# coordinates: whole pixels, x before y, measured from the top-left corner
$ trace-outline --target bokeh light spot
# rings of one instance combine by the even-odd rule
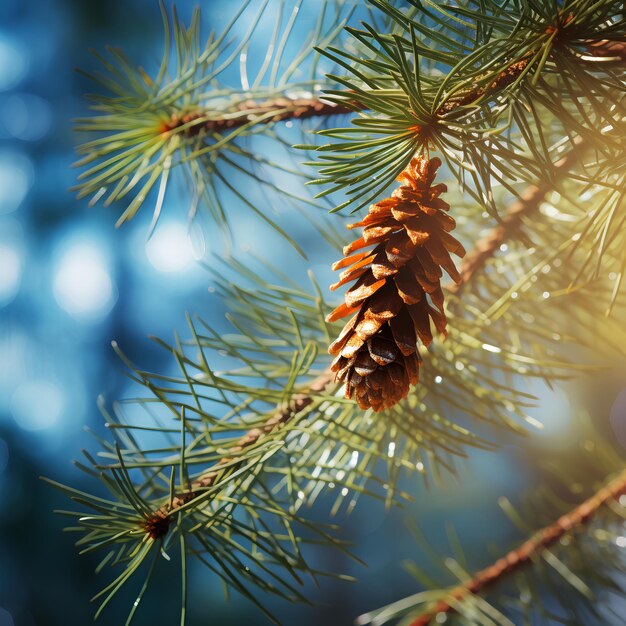
[[[65,397],[59,386],[47,379],[31,379],[20,384],[13,393],[11,400],[11,412],[16,423],[25,430],[36,431],[52,427],[59,421],[65,407]]]
[[[7,150],[0,151],[0,213],[9,213],[17,209],[25,198],[32,183],[33,173],[32,165],[29,159],[23,154],[19,152]]]
[[[73,317],[80,319],[87,319],[100,318],[110,311],[116,300],[117,293],[112,281],[105,256],[94,242],[79,240],[66,247],[59,258],[53,280],[53,292],[59,306]]]
[[[176,223],[160,225],[146,245],[146,254],[149,261],[154,268],[161,272],[169,273],[185,271],[193,262],[193,256],[191,250],[189,235],[185,227]]]
[[[22,272],[22,262],[19,252],[14,248],[5,244],[0,244],[0,306],[8,304],[15,296],[19,288]]]
[[[38,96],[30,94],[11,94],[0,103],[0,122],[8,134],[20,140],[35,141],[43,138],[50,129],[52,118],[50,107],[47,102]]]
[[[15,87],[25,77],[28,70],[28,58],[27,51],[18,41],[4,33],[0,32],[0,91],[4,91]]]

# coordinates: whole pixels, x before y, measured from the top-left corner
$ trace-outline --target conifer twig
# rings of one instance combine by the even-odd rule
[[[316,393],[320,393],[333,381],[334,375],[328,370],[312,381],[305,393],[296,394],[292,398],[288,408],[277,411],[259,428],[251,429],[243,435],[232,449],[233,454],[239,453],[258,442],[262,437],[268,435],[289,421],[300,412],[312,404]],[[172,516],[176,511],[199,495],[204,490],[212,486],[226,466],[237,460],[235,456],[229,456],[221,459],[208,470],[192,482],[188,490],[175,494],[171,501],[158,509],[144,524],[147,533],[154,539],[162,537],[167,533]]]
[[[220,132],[242,126],[256,119],[263,122],[277,122],[335,115],[347,114],[367,107],[354,98],[354,92],[348,89],[344,94],[349,105],[343,105],[336,101],[332,102],[314,96],[297,98],[281,97],[259,102],[251,99],[243,101],[236,106],[236,110],[243,114],[206,120],[202,111],[188,112],[181,115],[174,113],[169,120],[163,122],[160,132],[167,132],[188,124],[187,133],[194,135],[203,130],[211,132]],[[487,94],[496,94],[510,84],[523,72],[530,61],[530,56],[514,63],[501,73],[488,85],[474,87],[462,95],[457,95],[447,101],[438,109],[437,114],[442,115],[449,113],[458,108],[472,103]],[[602,40],[589,45],[588,51],[590,55],[597,57],[619,56],[623,61],[625,45],[620,42],[613,42]],[[192,124],[196,120],[203,120],[202,123]]]
[[[503,243],[511,237],[516,229],[520,226],[523,219],[538,209],[548,193],[554,189],[558,181],[553,178],[552,180],[545,180],[536,185],[529,186],[519,198],[510,205],[500,225],[493,228],[485,236],[480,239],[470,253],[463,260],[460,267],[461,281],[457,283],[452,283],[447,286],[447,292],[454,294],[458,294],[477,272],[483,269],[489,259],[493,257]],[[572,142],[574,146],[566,155],[555,163],[554,168],[557,179],[559,179],[567,174],[576,162],[581,152],[583,142],[580,137],[576,137]]]
[[[351,113],[357,110],[368,109],[366,105],[358,101],[353,90],[346,90],[341,97],[346,100],[346,106],[336,99],[332,102],[318,97],[289,98],[285,96],[259,102],[251,99],[246,100],[237,104],[235,113],[207,120],[202,110],[194,111],[181,114],[173,113],[169,120],[163,122],[159,130],[162,134],[184,126],[188,135],[197,135],[203,130],[210,132],[219,132],[240,127],[251,122],[269,123]],[[495,95],[511,84],[525,70],[531,59],[527,57],[519,61],[515,62],[502,72],[489,84],[474,86],[462,94],[454,96],[442,104],[437,111],[437,116],[449,114],[455,110],[473,103],[485,95]],[[604,45],[597,47],[589,47],[590,55],[601,56],[608,54]]]
[[[189,112],[181,115],[173,113],[168,121],[163,121],[159,129],[160,133],[170,132],[184,126],[186,134],[193,136],[198,134],[203,130],[217,133],[237,128],[258,120],[259,123],[273,123],[292,120],[300,120],[315,117],[321,117],[351,113],[356,109],[365,108],[355,100],[349,100],[350,106],[346,106],[326,101],[316,97],[300,98],[281,97],[259,102],[251,99],[238,103],[235,113],[213,119],[206,119],[206,114],[201,110]]]
[[[451,613],[459,602],[469,595],[478,593],[488,586],[492,585],[526,564],[541,552],[560,540],[564,535],[578,526],[588,523],[602,507],[626,494],[626,469],[587,500],[559,518],[553,523],[536,532],[532,537],[488,567],[475,574],[469,581],[452,589],[445,598],[412,621],[408,626],[428,626],[438,615]]]

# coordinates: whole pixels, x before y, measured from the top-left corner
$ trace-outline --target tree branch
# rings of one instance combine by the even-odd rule
[[[183,132],[189,136],[195,136],[204,131],[217,133],[240,127],[251,122],[271,123],[350,113],[368,108],[354,98],[354,91],[345,91],[346,105],[325,100],[319,97],[299,98],[281,97],[260,102],[250,99],[238,103],[233,112],[214,119],[208,119],[210,112],[198,110],[181,114],[173,112],[169,119],[162,122],[158,130],[160,134],[175,131],[183,127]],[[494,79],[491,84],[473,88],[446,101],[437,111],[437,115],[446,115],[463,106],[470,104],[486,94],[495,94],[513,82],[526,67],[530,59],[527,58],[513,64]]]
[[[185,127],[184,132],[193,137],[202,131],[219,132],[240,127],[256,120],[262,123],[269,123],[351,113],[368,108],[353,97],[355,92],[345,91],[346,105],[330,102],[319,97],[299,98],[281,97],[260,102],[250,99],[238,103],[233,113],[214,119],[207,119],[208,112],[199,110],[181,114],[173,113],[169,119],[162,122],[158,132],[165,133]],[[467,106],[487,94],[494,95],[512,83],[526,68],[532,57],[529,56],[512,64],[488,85],[476,86],[447,100],[437,111],[437,115],[446,115],[463,106]],[[592,57],[621,62],[626,60],[626,43],[601,40],[588,43],[587,52]]]
[[[212,467],[192,482],[189,489],[174,495],[170,502],[162,506],[149,518],[144,523],[144,527],[147,533],[154,539],[162,537],[166,534],[173,515],[180,508],[201,494],[205,490],[213,485],[227,466],[232,470],[238,468],[236,454],[257,443],[261,438],[270,434],[289,421],[296,415],[312,404],[315,398],[315,394],[320,393],[334,380],[334,375],[330,371],[326,371],[310,383],[306,393],[297,394],[292,397],[289,408],[275,412],[260,428],[252,429],[243,435],[231,451],[231,456],[223,457]]]
[[[614,479],[608,483],[590,498],[546,527],[535,533],[532,537],[488,567],[475,574],[469,581],[452,589],[445,599],[438,602],[435,606],[412,621],[409,626],[428,626],[439,614],[447,614],[455,611],[455,605],[469,595],[478,593],[485,588],[494,584],[531,561],[533,557],[554,544],[570,531],[589,522],[602,507],[626,494],[626,469]]]
[[[201,112],[187,114],[179,117],[174,113],[169,123],[165,123],[160,132],[168,132],[189,123],[188,132],[199,133],[201,129],[216,132],[241,126],[257,118],[265,123],[338,114],[346,114],[365,107],[356,100],[349,100],[345,106],[326,102],[318,98],[279,98],[259,103],[251,100],[240,103],[237,108],[243,115],[207,121]],[[475,248],[462,262],[459,269],[462,278],[458,283],[447,286],[448,293],[458,294],[495,254],[501,245],[510,238],[526,216],[537,210],[547,194],[556,187],[553,179],[528,188],[521,198],[510,206],[502,223],[477,242]],[[189,489],[174,496],[171,502],[159,508],[144,524],[147,533],[154,538],[162,537],[166,534],[173,515],[176,511],[199,495],[201,491],[213,485],[226,465],[232,464],[235,458],[224,457],[205,473],[193,481]],[[261,428],[253,429],[244,435],[233,449],[233,453],[241,452],[289,421],[314,401],[314,394],[323,392],[334,380],[334,373],[326,371],[311,383],[306,391],[293,397],[288,409],[276,412]],[[488,88],[476,89],[449,101],[439,113],[445,114],[486,94],[499,91],[512,82],[524,69],[528,62],[525,58],[499,75]],[[558,178],[565,176],[576,162],[581,151],[582,139],[576,138],[572,150],[553,165]],[[606,51],[606,45],[590,49],[591,54],[600,56]]]
[[[496,253],[502,244],[513,236],[514,232],[519,228],[524,218],[538,209],[548,193],[556,188],[559,180],[568,174],[578,159],[583,149],[583,142],[579,136],[573,140],[574,146],[568,153],[554,164],[555,178],[543,181],[537,185],[529,186],[519,199],[510,205],[500,225],[490,230],[488,234],[479,240],[470,254],[464,258],[459,269],[461,276],[461,281],[447,286],[447,291],[452,294],[458,295],[461,291],[472,279],[474,275],[483,269],[486,264]]]
[[[460,283],[447,286],[448,293],[458,294],[463,287],[472,281],[474,277],[497,251],[502,243],[508,240],[520,224],[522,219],[538,209],[546,194],[554,188],[554,182],[550,183],[546,182],[529,188],[522,197],[509,207],[501,225],[494,228],[484,237],[478,241],[473,251],[462,262],[459,269],[461,276]],[[257,443],[260,438],[270,434],[290,420],[314,401],[314,394],[323,392],[334,380],[334,374],[327,370],[312,382],[307,391],[294,396],[288,409],[277,412],[271,416],[262,428],[256,428],[243,435],[232,451],[233,455]],[[173,515],[176,511],[199,495],[203,490],[212,486],[223,470],[225,465],[232,464],[235,459],[231,456],[222,459],[204,474],[192,482],[188,490],[175,495],[171,502],[162,506],[145,523],[146,532],[155,539],[166,534]],[[577,146],[554,165],[558,176],[565,176],[577,160],[582,142],[578,142]]]
[[[470,254],[465,257],[460,268],[462,279],[459,283],[447,285],[447,292],[458,295],[465,285],[470,282],[474,274],[483,269],[488,260],[494,256],[501,244],[508,240],[521,224],[524,217],[537,210],[549,192],[555,189],[557,180],[566,175],[576,163],[587,142],[578,136],[571,142],[575,145],[568,153],[554,164],[554,172],[557,179],[546,180],[527,188],[521,197],[510,206],[501,224],[493,229],[484,237],[480,239]],[[589,43],[587,51],[593,58],[606,58],[620,62],[626,61],[626,43],[603,40]],[[494,81],[493,86],[499,88],[508,84],[525,68],[525,62],[521,61],[502,74]]]
[[[204,131],[218,133],[240,127],[255,121],[262,123],[269,123],[351,113],[365,107],[354,100],[348,100],[346,105],[335,104],[315,97],[305,98],[293,98],[281,97],[275,99],[259,102],[252,100],[246,100],[237,104],[234,113],[215,119],[207,119],[209,113],[200,110],[186,113],[181,115],[175,113],[159,127],[159,133],[167,133],[185,127],[183,132],[190,136],[195,136]]]

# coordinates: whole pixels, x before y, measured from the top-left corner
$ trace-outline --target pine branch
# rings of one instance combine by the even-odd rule
[[[420,562],[405,562],[405,569],[423,586],[421,591],[358,617],[356,624],[364,625],[400,624],[410,626],[443,623],[483,626],[487,624],[502,626],[546,624],[622,624],[621,616],[611,610],[609,596],[623,593],[623,557],[621,549],[626,501],[626,474],[623,451],[615,447],[612,442],[595,436],[595,425],[586,415],[577,421],[580,443],[559,456],[558,463],[552,454],[538,460],[543,477],[537,487],[526,494],[519,505],[514,506],[502,497],[499,502],[506,515],[528,540],[487,567],[473,574],[462,546],[453,530],[448,531],[453,554],[446,558],[434,550],[413,519],[409,520],[411,531],[422,550]],[[445,579],[438,579],[437,570],[445,574]],[[448,583],[450,574],[456,581]]]
[[[228,232],[228,211],[222,199],[232,190],[232,173],[243,174],[262,188],[267,185],[290,201],[299,200],[309,205],[322,206],[309,198],[299,198],[272,180],[271,174],[307,179],[299,168],[295,171],[281,164],[276,154],[251,153],[242,143],[242,138],[264,134],[287,146],[275,130],[276,122],[329,116],[360,109],[351,99],[335,106],[321,98],[321,89],[333,86],[318,70],[318,56],[311,44],[327,45],[340,40],[342,30],[354,9],[337,0],[326,0],[320,4],[317,22],[305,40],[297,41],[294,29],[298,17],[300,0],[293,4],[291,17],[286,19],[281,5],[277,15],[270,16],[267,3],[263,3],[254,14],[250,0],[244,0],[221,34],[213,33],[202,43],[199,10],[195,11],[188,27],[182,23],[174,8],[170,14],[161,6],[166,37],[160,69],[152,75],[126,58],[121,50],[109,49],[109,58],[95,54],[105,71],[86,75],[100,86],[101,93],[91,95],[93,115],[78,120],[76,130],[91,135],[77,150],[82,157],[76,165],[85,167],[75,188],[79,198],[90,197],[90,205],[102,201],[106,206],[123,200],[127,203],[117,225],[133,218],[152,194],[156,195],[152,229],[159,218],[174,170],[179,169],[189,185],[191,218],[201,205],[208,210],[214,221]],[[247,51],[266,21],[275,20],[274,32],[266,47],[260,67],[249,68]],[[280,225],[267,215],[266,207],[258,206],[247,193],[243,203],[298,248]],[[232,78],[224,75],[239,60],[240,85],[231,85]],[[229,39],[235,24],[249,22],[247,30],[235,41]],[[289,60],[284,53],[287,46],[291,50]],[[261,176],[255,172],[261,167],[264,171]]]
[[[478,239],[478,217],[469,212],[479,245],[460,269],[463,286],[481,275],[490,285],[488,306],[476,306],[477,294],[465,294],[449,345],[434,349],[423,389],[387,411],[378,422],[338,396],[329,370],[309,383],[327,364],[317,361],[329,333],[323,319],[324,300],[285,285],[264,289],[259,276],[253,292],[224,279],[221,285],[246,312],[231,319],[238,335],[222,335],[207,325],[189,341],[168,346],[180,369],[173,377],[133,369],[133,378],[152,394],[135,401],[150,412],[151,401],[171,413],[177,428],[164,427],[156,414],[153,426],[111,417],[116,445],[104,441],[100,456],[112,464],[93,463],[86,471],[101,478],[114,495],[109,502],[65,487],[65,492],[97,513],[92,517],[76,512],[85,550],[121,546],[117,556],[103,558],[127,565],[101,609],[141,564],[152,545],[163,550],[179,535],[183,554],[210,556],[225,581],[242,591],[244,581],[283,595],[263,574],[276,565],[300,582],[294,570],[315,574],[300,555],[301,537],[291,527],[305,523],[297,514],[300,504],[311,501],[328,485],[344,495],[366,493],[367,480],[379,481],[390,500],[401,469],[424,471],[423,454],[433,475],[468,444],[487,447],[481,437],[463,427],[463,416],[517,428],[530,396],[501,383],[501,372],[551,376],[560,365],[548,348],[535,350],[534,339],[555,337],[548,324],[530,331],[530,355],[519,354],[506,318],[484,330],[504,312],[497,309],[517,271],[528,266],[507,255],[505,273],[491,281],[489,261],[576,162],[579,141],[595,146],[593,129],[616,121],[619,75],[610,72],[611,60],[622,56],[611,43],[606,62],[591,63],[580,54],[597,35],[606,41],[623,30],[607,7],[586,19],[582,0],[573,0],[580,14],[574,19],[546,4],[544,16],[479,13],[467,7],[442,8],[433,28],[402,14],[397,34],[377,36],[351,30],[364,48],[345,47],[342,65],[359,76],[359,62],[383,75],[373,89],[350,89],[351,83],[331,75],[318,80],[313,60],[310,80],[292,81],[300,56],[282,74],[282,43],[289,39],[300,0],[282,34],[280,17],[259,74],[250,81],[246,69],[249,38],[243,37],[232,54],[214,37],[200,50],[198,14],[187,29],[173,16],[178,62],[165,52],[162,68],[155,80],[123,60],[103,82],[114,95],[96,98],[99,114],[85,121],[83,129],[105,134],[80,148],[89,167],[79,192],[109,202],[133,195],[120,221],[132,218],[151,190],[158,191],[154,220],[161,211],[172,167],[180,164],[193,185],[192,215],[201,198],[218,220],[227,220],[218,191],[236,196],[286,237],[286,232],[250,200],[252,189],[240,194],[228,173],[237,172],[291,200],[301,200],[272,180],[267,168],[304,179],[304,172],[287,170],[273,151],[267,158],[246,149],[240,139],[262,135],[287,148],[275,123],[370,109],[379,117],[358,116],[352,129],[321,133],[350,141],[325,160],[339,173],[330,192],[355,181],[352,192],[362,200],[414,149],[419,136],[458,165],[459,188],[468,196],[493,203],[492,185],[514,195],[525,181],[535,183],[487,237]],[[341,30],[340,10],[328,26],[323,11],[312,40],[335,55],[333,43]],[[218,350],[238,361],[238,367],[217,373],[203,352]],[[215,79],[240,55],[241,87],[231,88]],[[168,442],[150,451],[133,430],[159,432]],[[479,26],[469,36],[448,21],[447,11],[458,12],[457,25],[469,18]],[[553,136],[560,133],[573,150],[553,167],[561,152]],[[373,473],[379,459],[388,463],[389,479],[386,483]],[[493,566],[482,572],[482,588],[514,568],[493,575]],[[371,0],[397,22],[396,11],[387,0]],[[595,148],[608,156],[616,145],[615,136]],[[347,89],[331,92],[332,104],[318,94],[338,83]],[[519,299],[517,311],[536,305],[529,293]],[[435,73],[435,61],[451,66],[449,75]],[[369,131],[387,136],[383,140],[360,140]],[[590,316],[592,307],[580,307],[571,317]],[[303,599],[282,579],[287,597]],[[554,227],[547,249],[565,232]],[[553,278],[547,297],[557,301]],[[501,11],[500,4],[488,0],[483,6]],[[550,225],[542,222],[536,228],[543,236]],[[257,29],[265,3],[249,31]],[[448,409],[462,414],[446,420]],[[421,68],[420,56],[434,62]],[[431,32],[442,46],[432,45]]]
[[[260,439],[273,433],[309,406],[313,402],[314,394],[322,392],[332,381],[334,377],[331,372],[325,372],[313,381],[309,386],[306,393],[297,394],[292,397],[289,408],[275,412],[260,428],[253,428],[240,438],[237,444],[231,449],[232,456],[224,457],[206,472],[192,482],[189,490],[177,493],[172,497],[171,501],[160,508],[146,522],[146,529],[152,538],[161,538],[167,533],[172,516],[183,506],[202,494],[203,491],[213,486],[224,470],[224,466],[229,466],[229,471],[237,470],[239,466],[235,455],[256,444]]]
[[[288,408],[274,413],[261,428],[255,428],[243,435],[229,457],[225,457],[205,473],[193,481],[188,490],[175,494],[170,502],[158,509],[146,523],[146,527],[154,537],[157,531],[162,536],[167,532],[170,521],[179,508],[194,499],[213,484],[220,475],[223,464],[236,469],[236,454],[255,444],[262,438],[273,433],[312,403],[316,393],[323,391],[335,381],[335,374],[328,369],[312,382],[305,391],[294,395]],[[470,283],[474,277],[497,252],[502,244],[512,237],[524,218],[538,209],[545,197],[557,184],[557,179],[566,175],[579,158],[582,148],[582,140],[577,140],[575,148],[555,164],[555,179],[550,183],[546,182],[528,188],[521,198],[510,205],[501,225],[495,227],[479,240],[471,253],[462,260],[459,267],[460,279],[458,283],[451,283],[446,288],[449,293],[459,294],[462,288]],[[162,519],[167,523],[158,523]]]
[[[626,469],[590,498],[536,533],[528,540],[488,567],[478,572],[467,582],[451,590],[447,597],[410,622],[410,626],[427,626],[440,614],[447,614],[455,611],[454,606],[471,594],[477,594],[485,588],[494,584],[528,563],[537,555],[557,542],[568,532],[589,522],[601,508],[618,499],[626,493]]]
[[[615,140],[604,142],[599,129],[619,122],[621,74],[613,61],[621,57],[619,45],[626,25],[617,2],[610,2],[594,11],[587,10],[582,0],[569,3],[567,7],[547,3],[538,14],[514,5],[503,12],[499,4],[490,1],[475,9],[472,3],[454,7],[431,5],[419,9],[415,15],[407,15],[387,0],[375,0],[374,5],[397,24],[399,33],[384,34],[365,24],[363,29],[347,28],[354,39],[371,50],[375,58],[361,58],[349,51],[331,48],[324,52],[332,61],[343,61],[348,73],[345,77],[330,77],[353,90],[372,113],[355,118],[352,127],[324,130],[318,134],[339,140],[317,149],[320,178],[314,184],[328,184],[320,196],[344,189],[350,198],[336,207],[336,211],[353,204],[356,210],[369,204],[404,168],[415,154],[430,144],[444,155],[456,178],[473,199],[493,215],[497,214],[492,191],[494,181],[516,194],[515,186],[541,179],[551,168],[556,156],[552,142],[556,130],[572,139],[578,136],[597,139],[598,149],[608,154],[621,149]],[[442,63],[451,69],[442,73]]]
[[[346,100],[350,105],[343,105],[316,97],[302,98],[290,98],[284,97],[258,102],[250,99],[239,103],[235,107],[236,113],[209,118],[210,112],[200,109],[191,112],[175,113],[156,130],[161,134],[179,130],[186,136],[197,136],[203,131],[210,133],[222,133],[227,130],[235,129],[245,125],[264,124],[271,124],[287,121],[346,114],[365,107],[351,97],[350,93],[346,91]]]
[[[551,179],[541,181],[536,185],[530,186],[522,193],[520,197],[509,206],[500,225],[496,226],[477,242],[474,248],[463,260],[460,267],[461,281],[457,283],[452,283],[447,286],[447,291],[455,295],[459,294],[465,285],[469,283],[474,275],[482,270],[487,262],[494,256],[502,244],[512,237],[521,225],[524,218],[537,211],[548,193],[556,188],[559,181],[566,177],[579,158],[584,149],[583,140],[579,137],[574,140],[574,147],[562,158],[554,164],[554,171]]]

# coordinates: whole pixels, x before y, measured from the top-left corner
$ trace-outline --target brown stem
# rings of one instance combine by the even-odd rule
[[[200,495],[205,490],[214,484],[226,466],[237,466],[237,454],[243,451],[291,420],[296,415],[312,404],[315,398],[315,394],[320,393],[334,380],[334,375],[329,371],[324,373],[311,382],[306,393],[297,394],[292,397],[289,407],[275,413],[259,428],[252,429],[244,434],[230,451],[231,456],[223,457],[208,470],[192,482],[188,490],[176,493],[170,502],[162,506],[148,519],[143,524],[146,531],[152,538],[156,539],[166,535],[173,514],[184,505]]]
[[[437,111],[437,115],[444,115],[451,112],[460,107],[468,105],[476,101],[484,95],[495,95],[514,82],[526,68],[532,59],[532,54],[514,63],[498,74],[493,81],[488,84],[480,86],[475,86],[459,94],[452,97],[444,102]]]
[[[203,131],[219,132],[240,127],[256,120],[262,123],[271,123],[350,113],[367,107],[354,98],[354,92],[346,91],[346,106],[322,100],[318,97],[298,98],[280,97],[266,101],[245,100],[236,105],[231,118],[206,119],[211,114],[200,110],[179,114],[174,112],[169,119],[162,121],[158,129],[158,133],[167,133],[188,124],[184,132],[193,137]],[[494,95],[512,83],[526,68],[531,59],[530,55],[512,64],[497,76],[490,84],[474,87],[451,97],[438,109],[437,115],[445,115],[462,106],[470,104],[486,94]],[[606,57],[621,61],[626,60],[626,43],[603,40],[589,43],[587,50],[589,54],[598,57]]]
[[[626,61],[626,42],[605,40],[601,40],[589,44],[587,51],[593,56],[615,61],[619,63]]]
[[[589,522],[602,507],[626,494],[626,469],[609,482],[590,498],[546,527],[535,533],[532,537],[488,567],[475,574],[469,581],[452,589],[447,595],[447,599],[442,600],[412,621],[409,626],[428,626],[440,613],[447,614],[456,610],[452,607],[469,595],[478,593],[485,588],[494,584],[531,561],[533,557],[554,544],[570,531]]]
[[[454,95],[443,103],[437,111],[437,115],[443,115],[453,112],[460,107],[469,105],[486,95],[496,95],[515,81],[527,67],[533,58],[533,52],[529,54],[520,60],[513,63],[500,73],[489,84],[473,86],[466,90]],[[605,40],[588,41],[586,52],[591,56],[618,63],[626,62],[626,42]],[[561,23],[549,28],[549,33],[559,29],[570,20],[569,16]],[[480,83],[481,76],[478,80]]]
[[[248,100],[241,102],[237,105],[232,117],[227,118],[207,119],[207,113],[202,111],[195,111],[180,115],[175,113],[167,120],[163,121],[159,129],[159,133],[166,133],[177,129],[184,125],[188,125],[184,132],[191,136],[197,136],[201,131],[214,132],[220,132],[237,128],[256,120],[262,123],[272,123],[290,120],[300,120],[309,118],[351,113],[356,108],[360,109],[364,108],[361,104],[353,100],[348,101],[350,106],[331,103],[315,97],[305,98],[294,98],[280,97],[275,99],[259,102],[252,100]]]
[[[203,132],[220,132],[237,128],[252,122],[273,123],[290,120],[300,120],[309,118],[351,113],[357,110],[362,110],[368,108],[354,98],[354,92],[346,91],[346,105],[325,101],[317,97],[301,98],[280,97],[264,101],[246,100],[237,104],[230,117],[221,117],[209,120],[210,112],[199,110],[192,111],[181,114],[173,112],[170,118],[162,121],[157,129],[160,134],[178,130],[184,126],[183,132],[189,136],[196,136]],[[514,81],[525,68],[530,59],[528,58],[513,64],[499,75],[489,85],[472,88],[447,100],[437,111],[437,115],[445,115],[462,106],[472,103],[486,93],[496,93]]]
[[[477,243],[470,254],[465,257],[460,267],[461,281],[447,286],[447,292],[454,294],[459,294],[463,287],[470,282],[474,275],[483,269],[486,264],[496,253],[502,244],[508,240],[520,226],[524,218],[538,210],[546,195],[556,187],[558,180],[567,175],[578,159],[583,148],[583,142],[578,136],[574,141],[574,147],[562,158],[555,163],[554,168],[556,176],[553,180],[547,180],[527,188],[520,198],[510,205],[500,225],[493,228],[482,238]]]
[[[509,206],[507,213],[500,225],[494,228],[476,244],[471,253],[464,258],[460,268],[462,279],[459,283],[448,285],[447,292],[457,295],[478,271],[483,269],[488,260],[493,257],[499,248],[520,226],[523,218],[537,210],[549,192],[555,189],[557,180],[567,175],[584,150],[585,141],[579,136],[573,140],[574,147],[562,158],[554,164],[556,179],[543,181],[526,189],[521,198]],[[626,61],[626,43],[603,40],[588,44],[587,52],[597,57],[612,57],[620,61]],[[501,73],[491,85],[489,89],[500,89],[512,82],[527,65],[529,61],[525,59],[513,65],[505,72]],[[484,89],[481,93],[477,92],[450,101],[459,104],[466,104],[465,100],[471,97],[475,99],[484,93]]]

